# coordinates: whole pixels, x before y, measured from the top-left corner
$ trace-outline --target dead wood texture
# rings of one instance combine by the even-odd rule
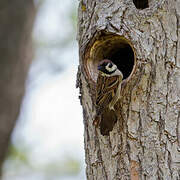
[[[115,180],[119,179],[146,180],[155,180],[159,179],[168,180],[180,180],[180,78],[180,0],[153,0],[149,1],[148,8],[142,9],[137,9],[132,0],[81,0],[79,6],[79,25],[78,39],[79,43],[80,64],[78,73],[77,84],[80,89],[81,96],[80,97],[83,109],[84,121],[84,133],[86,169],[87,180]],[[108,136],[102,136],[99,130],[94,127],[92,123],[95,112],[94,103],[94,88],[95,84],[92,80],[94,66],[90,64],[88,68],[86,66],[87,51],[92,47],[94,42],[99,42],[98,40],[110,35],[113,36],[118,35],[126,39],[132,45],[135,55],[135,66],[133,72],[122,89],[122,97],[116,109],[118,116],[118,120],[113,129]],[[94,47],[91,54],[97,49]],[[90,72],[90,77],[87,72]]]

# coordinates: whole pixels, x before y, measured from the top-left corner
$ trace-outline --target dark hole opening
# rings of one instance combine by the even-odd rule
[[[118,68],[123,74],[123,79],[127,79],[131,75],[133,70],[134,70],[135,60],[135,55],[134,50],[129,41],[126,39],[120,36],[114,36],[110,35],[108,36],[103,38],[95,42],[94,43],[91,47],[87,53],[86,60],[86,68],[87,74],[91,80],[95,83],[97,82],[98,72],[98,71],[97,67],[100,61],[104,59],[108,59],[112,61],[116,64]]]
[[[148,0],[133,0],[133,2],[137,9],[144,9],[149,7]]]
[[[118,48],[114,51],[108,56],[106,57],[115,63],[120,71],[123,73],[123,79],[125,79],[129,77],[133,69],[134,63],[134,53],[131,47],[128,44],[124,47]]]

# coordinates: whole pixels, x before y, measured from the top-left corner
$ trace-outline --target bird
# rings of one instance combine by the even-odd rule
[[[98,73],[96,88],[96,101],[95,105],[96,109],[96,114],[93,123],[96,127],[100,126],[101,134],[106,135],[107,135],[112,128],[113,128],[114,124],[117,120],[117,119],[115,115],[115,111],[114,106],[120,98],[121,86],[123,80],[123,76],[122,72],[118,69],[116,64],[114,64],[111,60],[107,59],[104,59],[99,62],[97,69]]]

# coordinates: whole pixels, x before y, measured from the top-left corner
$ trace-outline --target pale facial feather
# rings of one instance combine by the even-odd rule
[[[123,78],[123,75],[119,69],[118,69],[113,73],[112,72],[111,76],[122,76]]]
[[[100,71],[99,74],[100,72],[102,76],[110,77],[115,76],[122,76],[123,79],[123,75],[120,70],[116,69],[116,71],[111,74],[107,74]]]
[[[117,67],[114,63],[112,66],[113,67],[109,67],[110,63],[108,63],[105,68],[106,68],[107,71],[112,72],[117,69]]]

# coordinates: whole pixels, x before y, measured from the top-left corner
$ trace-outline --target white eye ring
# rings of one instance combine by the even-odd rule
[[[111,68],[113,67],[113,64],[112,63],[108,63],[108,67]]]
[[[110,72],[112,72],[117,69],[117,66],[114,64],[109,64],[111,63],[107,64],[106,69]],[[109,66],[112,65],[111,67]]]

